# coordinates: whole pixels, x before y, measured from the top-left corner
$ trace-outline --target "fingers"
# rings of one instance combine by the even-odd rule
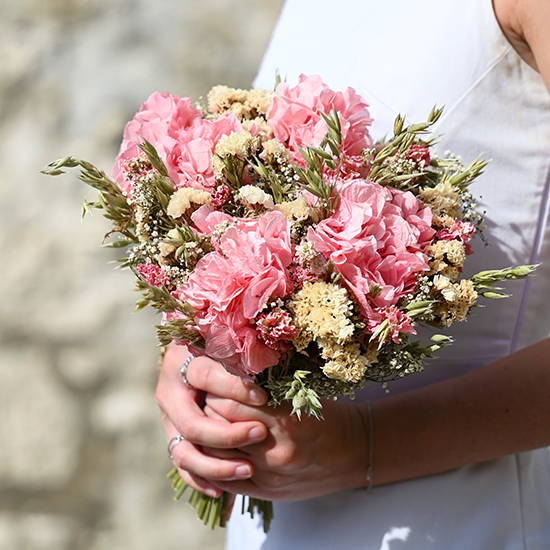
[[[223,448],[231,448],[244,446],[261,441],[267,436],[267,429],[263,424],[257,421],[230,423],[219,418],[208,418],[193,399],[189,397],[189,393],[185,388],[174,386],[162,390],[168,393],[158,400],[161,408],[174,425],[177,432],[184,436],[188,442],[200,445]]]
[[[202,393],[198,390],[209,387],[208,379],[215,381],[214,387],[219,386],[225,379],[237,389],[231,393],[237,393],[242,390],[249,391],[238,378],[228,374],[219,364],[206,358],[199,358],[192,360],[188,368],[187,376],[190,383],[195,386],[200,384],[200,389],[193,389],[185,385],[178,370],[180,359],[188,357],[188,352],[182,347],[175,346],[168,351],[159,376],[155,397],[161,409],[168,417],[175,427],[177,433],[182,434],[189,442],[200,445],[223,448],[231,448],[244,446],[261,441],[267,436],[267,430],[261,422],[255,421],[242,422],[231,424],[220,418],[208,418],[199,404]],[[211,376],[206,374],[211,370],[217,371]],[[199,362],[202,368],[196,368],[195,362]],[[201,373],[198,377],[193,373]]]
[[[187,369],[187,380],[193,387],[208,392],[252,406],[260,406],[265,404],[268,398],[267,393],[261,388],[250,382],[243,381],[237,376],[231,374],[219,363],[205,356],[197,357],[190,362]]]
[[[211,497],[218,498],[221,493],[221,489],[211,484],[205,479],[178,468],[178,473],[182,480],[193,489],[199,492]]]
[[[269,423],[270,415],[274,410],[266,407],[251,407],[233,400],[214,394],[208,393],[205,398],[205,412],[212,418],[222,418],[232,422],[242,422],[255,420],[260,421],[265,424]]]
[[[243,454],[236,451],[227,451],[227,459],[218,458],[204,453],[189,441],[183,440],[171,446],[172,459],[183,480],[195,489],[211,496],[218,496],[219,490],[212,482],[221,481],[234,481],[248,479],[253,475],[253,468],[249,461],[242,458]],[[162,422],[168,442],[178,434],[176,428],[167,417],[163,415]]]

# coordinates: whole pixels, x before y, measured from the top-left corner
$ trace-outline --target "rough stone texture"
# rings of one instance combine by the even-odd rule
[[[0,247],[2,256],[0,297],[0,546],[4,550],[122,550],[221,549],[222,533],[210,533],[183,502],[175,504],[165,474],[170,468],[154,396],[157,352],[151,311],[133,315],[132,274],[116,271],[106,263],[117,255],[98,246],[109,225],[98,215],[80,222],[80,203],[88,189],[72,176],[50,179],[37,173],[45,164],[67,153],[84,158],[110,171],[125,124],[153,90],[168,91],[197,99],[215,84],[249,87],[283,0],[158,0],[0,0],[0,165]]]

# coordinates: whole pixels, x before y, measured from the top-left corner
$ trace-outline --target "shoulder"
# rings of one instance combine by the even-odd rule
[[[505,36],[518,53],[531,67],[539,72],[543,78],[550,91],[550,0],[493,0],[495,14]]]

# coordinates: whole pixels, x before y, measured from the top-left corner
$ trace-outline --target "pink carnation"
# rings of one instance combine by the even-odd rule
[[[335,92],[326,85],[318,75],[310,76],[300,75],[298,85],[293,88],[283,82],[276,89],[278,96],[272,102],[266,114],[267,121],[273,130],[275,138],[288,146],[296,161],[300,163],[304,162],[298,148],[307,145],[317,146],[326,134],[327,127],[320,113],[330,114],[334,107],[339,115],[343,139],[344,152],[348,155],[360,155],[363,149],[371,147],[372,143],[368,130],[372,120],[367,109],[368,103],[349,86],[344,92]]]
[[[219,185],[213,190],[212,205],[216,208],[222,208],[226,204],[230,202],[232,198],[231,189],[226,185]]]
[[[418,168],[424,168],[430,164],[431,159],[430,152],[429,148],[423,145],[419,144],[414,144],[409,147],[407,154],[407,158],[412,161],[420,167]]]
[[[182,130],[172,139],[166,139],[161,144],[164,150],[163,154],[169,175],[175,183],[176,188],[185,187],[191,187],[211,192],[217,184],[212,168],[211,159],[217,143],[222,136],[241,131],[242,127],[235,115],[231,114],[222,116],[214,121],[201,119],[199,124]]]
[[[252,220],[236,220],[236,224],[228,228],[219,240],[219,249],[204,256],[199,262],[181,289],[181,297],[196,309],[195,321],[199,331],[204,338],[208,356],[225,364],[229,371],[246,377],[259,372],[269,366],[277,364],[281,353],[272,349],[258,337],[258,330],[254,325],[254,320],[269,300],[287,296],[293,290],[287,269],[291,262],[293,254],[290,238],[290,224],[280,212],[269,212],[265,216]],[[219,212],[213,212],[202,220],[208,226],[208,216],[218,217]]]
[[[432,217],[431,210],[425,207],[413,194],[382,186],[366,180],[353,180],[342,185],[336,210],[331,217],[322,221],[316,227],[308,229],[308,238],[326,259],[330,259],[341,276],[343,284],[354,294],[365,317],[371,317],[371,307],[387,307],[396,304],[401,297],[414,289],[419,274],[427,270],[428,266],[423,250],[433,239],[434,232],[431,227]],[[370,294],[374,286],[380,287],[380,294]]]
[[[145,264],[137,264],[136,269],[137,273],[148,283],[154,286],[159,287],[163,285],[168,285],[170,281],[169,277],[164,273],[159,265],[153,264],[149,258],[148,258]]]
[[[125,178],[125,164],[142,153],[137,144],[147,140],[154,146],[165,165],[177,189],[185,186],[208,190],[216,185],[211,163],[211,156],[220,137],[243,129],[234,114],[219,117],[216,121],[202,119],[201,111],[192,105],[190,99],[174,95],[155,92],[143,104],[132,120],[126,125],[122,144],[113,169],[112,176],[127,193],[131,195],[132,183]]]
[[[300,265],[293,265],[290,269],[290,274],[291,280],[295,290],[301,290],[305,282],[315,282],[320,279],[320,275],[315,273],[309,266],[304,267]]]
[[[191,104],[190,98],[182,98],[173,94],[154,92],[144,103],[134,117],[125,127],[123,139],[112,173],[113,179],[118,182],[122,189],[130,193],[132,185],[125,179],[124,170],[125,162],[138,156],[142,152],[137,144],[145,139],[159,149],[158,145],[168,137],[176,137],[181,130],[189,128],[201,122],[202,116],[201,112]],[[162,147],[159,153],[165,161],[164,151]]]

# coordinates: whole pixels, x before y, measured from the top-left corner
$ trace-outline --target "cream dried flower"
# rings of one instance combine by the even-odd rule
[[[167,208],[167,212],[169,216],[175,219],[179,218],[191,209],[195,209],[199,206],[211,203],[212,195],[206,191],[196,189],[187,187],[183,187],[174,193],[171,198]]]
[[[222,114],[227,112],[231,112],[232,106],[235,104],[239,105],[245,102],[248,94],[246,90],[236,89],[220,85],[212,88],[208,94],[207,98],[208,102],[208,109],[211,113]]]
[[[449,326],[456,321],[464,321],[470,309],[476,304],[478,295],[474,288],[473,284],[467,279],[463,279],[458,283],[454,283],[453,286],[456,292],[456,298],[451,302],[440,302],[435,305],[434,310],[434,314],[439,317],[444,325]]]
[[[294,322],[299,334],[303,332],[310,334],[315,341],[324,338],[333,339],[339,343],[344,343],[352,338],[355,328],[350,319],[353,309],[353,304],[349,298],[347,290],[339,286],[321,281],[313,282],[305,282],[303,288],[294,295],[291,307],[294,317]],[[304,342],[308,338],[300,337]]]
[[[466,258],[466,253],[464,244],[457,240],[444,241],[440,240],[426,248],[426,254],[430,257],[429,264],[431,274],[445,274],[448,276],[456,271],[456,276],[449,278],[454,278],[458,275],[459,270],[463,265]],[[452,268],[449,273],[447,268]]]
[[[236,198],[242,202],[248,207],[253,208],[257,205],[271,210],[274,206],[273,197],[259,188],[252,185],[245,185],[240,188]]]
[[[222,158],[229,157],[241,160],[245,160],[255,153],[258,146],[258,139],[245,130],[240,132],[233,132],[228,135],[223,135],[218,142],[215,149],[215,154]]]
[[[215,178],[219,180],[223,178],[225,169],[225,164],[223,160],[224,159],[222,159],[216,155],[212,155],[211,162],[212,167]]]
[[[351,343],[341,344],[331,339],[320,339],[318,343],[321,349],[321,355],[326,362],[322,369],[324,374],[329,378],[341,380],[346,382],[357,383],[362,379],[369,364],[369,360],[361,352],[359,345],[355,342]]]
[[[249,90],[246,98],[245,105],[253,112],[260,114],[265,115],[272,101],[276,95],[274,91],[258,88],[254,88],[256,89]]]
[[[258,138],[260,143],[264,143],[273,139],[273,130],[265,120],[261,117],[257,117],[249,120],[243,120],[242,125],[243,129],[252,133]]]
[[[234,113],[241,121],[254,119],[260,115],[265,115],[273,98],[275,97],[275,93],[269,90],[261,89],[246,90],[230,88],[226,86],[215,86],[208,94],[208,109],[211,113],[219,115],[230,113]]]
[[[160,251],[160,256],[165,257],[169,256],[170,254],[176,250],[175,246],[165,242],[160,242],[158,245],[159,253]]]
[[[451,280],[447,277],[442,275],[436,275],[433,280],[433,287],[435,291],[441,293],[441,294],[447,302],[453,302],[457,299],[458,295],[457,291]]]
[[[440,183],[433,188],[424,188],[419,191],[419,197],[424,203],[430,207],[434,215],[439,216],[447,215],[453,218],[460,218],[460,211],[461,201],[460,196],[456,188],[447,181]]]
[[[310,215],[310,209],[307,203],[306,198],[302,195],[293,201],[287,202],[283,202],[277,205],[277,209],[283,213],[287,219],[289,221],[293,223],[299,223],[308,219]]]
[[[262,161],[272,164],[286,164],[292,157],[291,152],[280,142],[274,139],[271,139],[263,143],[263,149],[259,156]]]
[[[159,251],[161,257],[166,257],[176,250],[176,246],[166,242],[161,241],[158,245]],[[180,236],[177,228],[173,228],[166,235],[167,239],[179,239]]]

